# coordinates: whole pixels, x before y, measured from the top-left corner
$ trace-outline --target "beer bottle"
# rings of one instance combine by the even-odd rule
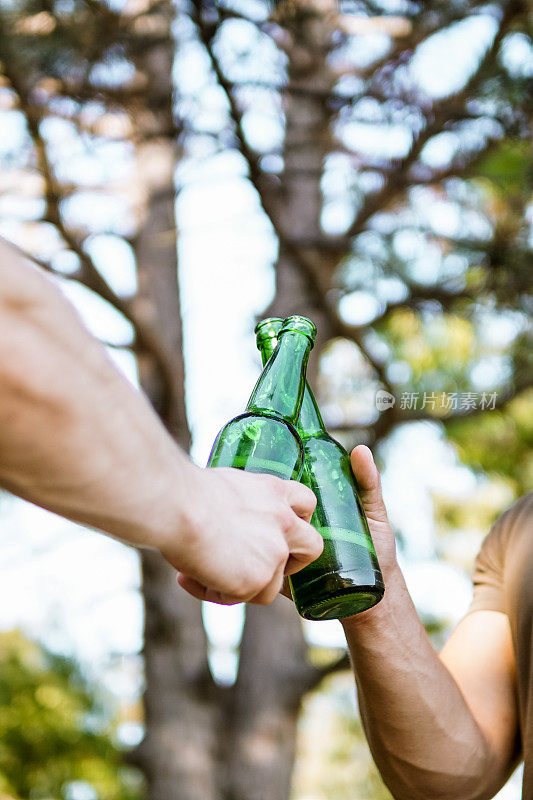
[[[224,426],[216,438],[208,462],[209,467],[234,467],[248,471],[271,474],[281,478],[298,480],[302,475],[304,457],[302,442],[295,428],[304,394],[306,370],[309,354],[313,346],[316,329],[313,323],[305,317],[292,316],[287,318],[279,329],[275,348],[271,352],[271,356],[256,384],[244,413],[234,418]]]
[[[317,504],[311,522],[324,538],[324,550],[317,560],[289,578],[296,607],[302,617],[313,620],[338,619],[353,615],[372,607],[380,600],[384,592],[383,580],[365,514],[360,500],[347,451],[327,433],[312,391],[306,383],[297,429],[304,447],[304,468],[301,481],[311,488],[317,497]],[[264,363],[270,358],[283,324],[280,318],[269,318],[256,325],[257,344]]]

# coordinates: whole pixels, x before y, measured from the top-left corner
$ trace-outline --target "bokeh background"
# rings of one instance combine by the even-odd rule
[[[260,367],[252,330],[258,316],[304,313],[320,327],[309,373],[330,431],[348,446],[364,441],[375,451],[404,572],[421,617],[439,647],[469,605],[472,559],[498,512],[533,486],[533,366],[531,352],[533,214],[530,152],[533,66],[532,19],[526,0],[353,0],[287,0],[279,3],[245,0],[0,0],[0,233],[25,249],[49,272],[132,383],[145,389],[172,436],[203,465],[219,427],[243,409]],[[340,625],[302,622],[283,597],[268,608],[204,607],[177,588],[172,571],[154,554],[136,552],[95,532],[89,532],[3,493],[0,498],[0,793],[25,800],[380,800],[390,797],[372,765],[360,726]],[[519,771],[497,797],[519,800]]]

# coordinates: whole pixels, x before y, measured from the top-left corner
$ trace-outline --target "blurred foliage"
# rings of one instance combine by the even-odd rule
[[[438,557],[468,574],[472,571],[475,559],[483,539],[496,519],[504,508],[513,502],[517,495],[516,488],[506,476],[493,474],[489,477],[483,475],[479,480],[475,490],[470,492],[462,501],[458,501],[457,496],[452,494],[435,493],[433,497],[435,519],[438,535],[437,549]]]
[[[0,792],[25,800],[33,799],[76,800],[80,798],[94,798],[100,800],[138,800],[142,796],[137,773],[124,765],[113,734],[113,723],[74,663],[68,659],[52,654],[17,631],[0,633]]]
[[[529,491],[533,488],[533,391],[529,390],[508,403],[504,409],[482,415],[478,417],[450,423],[447,427],[448,436],[455,443],[461,460],[479,472],[495,478],[506,479],[515,498]]]
[[[393,313],[383,327],[384,337],[391,350],[393,362],[408,366],[411,376],[410,383],[402,382],[402,390],[417,392],[451,392],[468,388],[470,370],[475,357],[479,355],[479,345],[472,322],[457,315],[420,315],[408,309],[402,309]]]
[[[488,190],[499,194],[508,202],[517,196],[521,198],[531,192],[532,180],[532,169],[531,146],[530,142],[513,139],[506,139],[499,143],[489,152],[481,157],[475,165],[475,179],[479,181],[486,179]]]

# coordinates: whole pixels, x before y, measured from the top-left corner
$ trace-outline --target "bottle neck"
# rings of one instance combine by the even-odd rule
[[[300,413],[299,422],[298,424],[304,434],[309,435],[325,431],[325,427],[315,398],[307,382]]]
[[[316,400],[306,380],[300,413],[297,424],[299,430],[308,435],[319,432],[324,431],[325,428]],[[275,351],[277,342],[276,338],[269,337],[257,343],[261,355],[263,367]]]
[[[312,343],[306,335],[297,331],[289,330],[281,334],[276,348],[272,353],[272,357],[263,357],[264,362],[268,361],[254,389],[247,406],[247,412],[271,412],[276,414],[295,425],[297,424],[305,387],[305,375],[310,351],[312,347]]]

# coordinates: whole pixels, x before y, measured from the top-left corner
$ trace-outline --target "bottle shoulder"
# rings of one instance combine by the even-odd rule
[[[281,415],[271,411],[263,411],[251,410],[242,413],[233,418],[226,424],[225,428],[235,423],[239,423],[241,425],[252,424],[263,422],[264,425],[272,424],[282,427],[286,427],[295,437],[298,441],[302,441],[301,433],[297,429],[295,425]]]
[[[235,444],[243,438],[250,442],[261,442],[263,447],[269,442],[271,447],[280,447],[283,443],[292,450],[298,450],[303,460],[304,449],[301,437],[295,426],[276,413],[247,411],[233,418],[220,430],[213,449],[223,441]]]
[[[208,466],[219,466],[234,467],[250,471],[269,473],[284,478],[299,479],[303,468],[304,456],[303,444],[295,428],[278,416],[269,414],[256,414],[252,412],[244,412],[231,420],[222,428],[215,440],[208,462]]]
[[[344,457],[349,458],[349,454],[342,444],[329,435],[326,430],[322,430],[309,435],[301,432],[301,436],[304,447],[304,450],[313,451],[330,452],[333,456],[334,452],[339,457]]]

